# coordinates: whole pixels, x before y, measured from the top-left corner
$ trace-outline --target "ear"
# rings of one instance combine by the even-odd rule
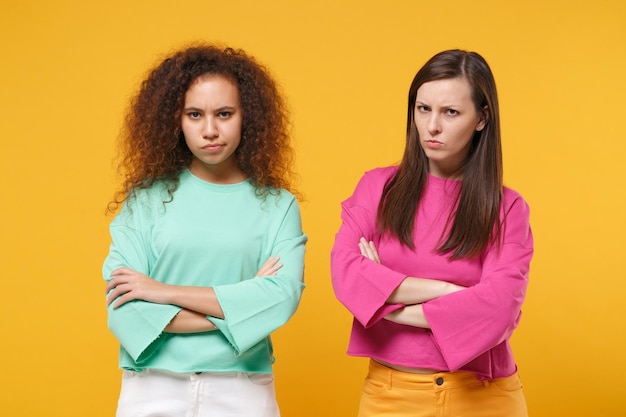
[[[488,107],[484,106],[482,110],[482,113],[479,121],[475,129],[477,131],[482,131],[486,125],[488,120],[489,113],[488,112]]]

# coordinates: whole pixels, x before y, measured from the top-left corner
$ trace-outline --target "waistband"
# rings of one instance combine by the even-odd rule
[[[232,371],[218,372],[209,371],[197,372],[175,372],[166,370],[151,368],[147,368],[140,371],[123,370],[123,374],[128,376],[143,375],[147,375],[160,376],[178,379],[185,379],[202,377],[221,378],[219,377],[225,378],[259,376],[273,376],[273,374],[256,373]]]
[[[450,389],[474,385],[481,386],[487,386],[491,382],[479,380],[474,373],[465,371],[451,372],[440,372],[429,374],[423,374],[403,372],[388,367],[370,359],[368,379],[369,378],[391,387],[420,390],[445,389]]]

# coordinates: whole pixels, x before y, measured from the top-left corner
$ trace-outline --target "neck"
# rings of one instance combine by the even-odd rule
[[[247,177],[243,171],[236,165],[224,166],[219,166],[207,165],[196,159],[194,159],[189,167],[190,172],[199,178],[210,183],[221,184],[232,184],[239,183],[245,180]]]

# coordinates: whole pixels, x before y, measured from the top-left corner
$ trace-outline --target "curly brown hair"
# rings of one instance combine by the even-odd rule
[[[239,167],[248,177],[256,189],[259,196],[264,198],[269,193],[275,194],[285,189],[299,196],[292,186],[293,149],[290,143],[290,124],[285,103],[274,80],[265,67],[241,50],[201,44],[191,46],[174,53],[150,71],[131,101],[120,136],[120,172],[124,179],[122,187],[108,206],[108,212],[114,212],[135,190],[148,188],[156,182],[165,182],[171,201],[179,182],[179,175],[192,162],[192,154],[186,144],[181,127],[181,119],[186,92],[194,81],[205,75],[221,75],[231,80],[238,86],[242,112],[241,142],[234,154]]]

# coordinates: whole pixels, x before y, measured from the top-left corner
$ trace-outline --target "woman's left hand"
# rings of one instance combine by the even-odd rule
[[[381,264],[380,259],[374,244],[372,241],[367,241],[363,236],[359,241],[359,248],[362,255],[375,262]]]
[[[282,268],[283,264],[280,263],[280,259],[279,255],[274,257],[269,257],[259,270],[255,275],[256,277],[267,276],[276,276],[278,270]]]
[[[169,304],[169,299],[168,294],[170,285],[162,283],[151,278],[144,274],[126,267],[122,267],[115,270],[111,273],[112,279],[107,283],[105,292],[109,294],[107,298],[107,306],[115,301],[114,309],[130,301],[137,299],[159,304]]]

